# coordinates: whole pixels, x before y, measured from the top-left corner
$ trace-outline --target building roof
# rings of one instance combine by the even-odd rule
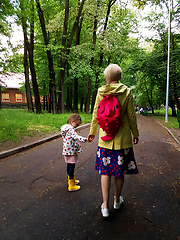
[[[8,73],[4,73],[0,74],[0,85],[6,88],[20,88],[25,82],[25,78],[24,73],[16,73],[6,72]]]

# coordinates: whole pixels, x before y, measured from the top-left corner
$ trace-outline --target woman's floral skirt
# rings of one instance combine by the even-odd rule
[[[126,174],[137,174],[138,172],[137,166],[136,163],[134,156],[133,148],[132,147],[130,148],[118,150],[113,150],[107,149],[100,147],[98,147],[95,165],[95,170],[98,170],[100,175],[105,175],[109,176],[122,177]]]

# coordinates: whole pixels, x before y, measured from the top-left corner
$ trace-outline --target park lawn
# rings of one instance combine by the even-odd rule
[[[5,141],[19,142],[23,136],[28,136],[32,137],[39,133],[43,134],[59,131],[61,126],[67,122],[67,118],[69,117],[71,113],[59,114],[50,114],[46,112],[42,114],[28,113],[27,109],[0,109],[0,143],[7,142]],[[167,128],[179,128],[179,124],[177,118],[171,117],[171,111],[169,111],[168,121],[169,122],[165,123],[165,110],[157,110],[154,115],[148,112],[148,116],[151,116],[156,119]],[[91,122],[92,114],[79,113],[82,119],[82,124]]]
[[[177,120],[177,118],[169,116],[168,117],[168,122],[165,122],[165,116],[153,116],[153,118],[157,119],[162,125],[168,128],[179,128],[179,124]]]
[[[152,116],[153,118],[158,120],[162,125],[168,128],[179,128],[179,124],[177,120],[177,117],[172,117],[171,114],[172,116],[172,111],[170,108],[168,111],[168,122],[165,122],[165,109],[160,109],[162,110],[157,110],[153,111],[155,112],[153,116],[151,113],[148,113],[148,116]]]
[[[67,120],[71,113],[59,114],[52,114],[45,112],[42,114],[28,113],[27,109],[0,109],[0,143],[2,143],[8,141],[17,142],[24,136],[34,136],[38,133],[49,133],[55,131],[60,131],[60,128],[62,125],[67,123]],[[79,113],[82,119],[82,124],[86,123],[91,122],[92,115],[91,114]]]

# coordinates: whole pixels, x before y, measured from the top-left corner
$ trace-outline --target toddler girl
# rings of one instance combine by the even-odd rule
[[[67,164],[68,184],[68,191],[76,191],[80,189],[80,187],[81,186],[75,185],[79,183],[79,180],[76,180],[74,175],[75,163],[78,162],[78,153],[82,152],[81,146],[79,142],[84,142],[88,141],[88,139],[80,136],[75,132],[74,128],[78,127],[82,122],[81,118],[78,114],[74,113],[68,118],[67,123],[61,127],[61,131],[63,142],[63,150],[62,154],[64,155],[65,161]]]

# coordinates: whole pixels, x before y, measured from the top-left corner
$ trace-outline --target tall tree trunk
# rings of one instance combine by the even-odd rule
[[[70,101],[69,103],[70,98],[70,94],[69,85],[67,88],[67,96],[66,109],[68,112],[70,109]]]
[[[60,61],[60,69],[61,67],[60,73],[59,90],[58,106],[58,110],[62,112],[63,113],[65,112],[64,105],[64,85],[65,67],[66,62],[65,58],[66,44],[67,31],[69,16],[69,0],[65,0],[65,10],[64,23],[63,30],[62,43],[62,47]]]
[[[172,111],[172,117],[177,117],[176,112],[175,106],[175,102],[173,98],[171,98],[171,100],[169,102],[169,106],[171,107]]]
[[[67,97],[66,106],[66,110],[69,111],[70,109],[70,85],[68,82],[67,91]],[[69,77],[69,66],[67,61],[67,77]]]
[[[150,95],[148,91],[146,79],[144,77],[144,83],[146,90],[146,92],[149,104],[150,105],[152,110],[152,114],[154,114],[153,100],[152,97],[152,85],[153,85],[151,82],[151,86]]]
[[[29,59],[31,74],[33,87],[34,97],[35,99],[36,113],[41,113],[41,105],[40,100],[38,87],[36,77],[34,65],[33,55],[34,39],[34,12],[33,5],[31,2],[32,9],[31,14],[32,14],[31,18],[30,31],[31,35],[30,36],[30,43],[29,45],[27,34],[27,26],[25,17],[24,2],[23,0],[20,1],[21,17],[21,21],[24,35],[25,39],[24,40],[26,44],[25,44],[27,48],[29,57]]]
[[[84,97],[83,92],[81,92],[80,99],[80,111],[82,112],[83,111]]]
[[[73,110],[77,112],[78,112],[78,79],[79,78],[75,77],[74,82],[74,103]],[[80,34],[82,26],[83,16],[81,18],[80,25],[77,21],[76,30],[76,46],[80,44]]]
[[[65,68],[67,60],[67,56],[68,56],[70,52],[70,48],[72,44],[73,37],[76,29],[76,25],[81,15],[84,3],[87,0],[82,0],[79,8],[77,16],[70,34],[69,40],[67,46],[67,50],[66,47],[66,42],[67,28],[69,16],[69,0],[65,0],[65,14],[63,32],[62,43],[62,47],[60,63],[61,67],[60,75],[60,79],[59,90],[61,87],[61,91],[59,91],[58,108],[60,108],[60,103],[61,105],[61,109],[63,114],[65,112],[64,103],[64,90],[65,72]],[[61,95],[61,103],[60,100],[60,93]]]
[[[73,101],[72,96],[73,95],[72,92],[72,88],[71,86],[70,91],[69,104],[69,108],[72,112],[73,111],[72,102]]]
[[[55,74],[53,64],[53,60],[52,56],[51,51],[48,47],[49,42],[45,25],[45,21],[43,12],[40,5],[39,0],[36,0],[36,5],[38,10],[38,14],[41,25],[42,33],[43,33],[44,41],[47,50],[46,50],[48,61],[49,74],[50,82],[50,89],[52,96],[52,108],[54,115],[55,113],[56,106],[55,91]]]
[[[32,99],[30,86],[29,81],[29,69],[28,64],[27,49],[28,48],[27,45],[28,43],[26,41],[27,37],[25,32],[24,35],[24,55],[23,62],[24,66],[25,80],[26,95],[27,99],[28,109],[29,112],[34,112],[34,109]]]
[[[91,85],[92,83],[91,78],[89,75],[88,84],[88,92],[87,93],[85,105],[86,105],[85,108],[86,115],[87,114],[89,114],[90,103],[91,89]]]
[[[102,67],[103,59],[103,54],[104,56],[103,51],[100,55],[99,63],[98,65],[98,69],[96,74],[95,89],[93,93],[93,95],[91,105],[91,114],[93,111],[95,102],[98,89],[99,79],[98,80],[99,76],[99,72],[101,67]],[[110,14],[110,10],[113,5],[116,1],[117,0],[110,0],[108,4],[108,7],[105,20],[103,32],[103,36],[102,40],[104,40],[104,36],[107,28],[108,20]]]
[[[73,111],[78,112],[78,79],[76,76],[74,79],[74,98]]]
[[[88,84],[88,91],[85,104],[86,104],[85,109],[86,114],[89,114],[90,101],[91,91],[91,85],[92,83],[91,78],[89,75]],[[94,15],[94,20],[93,35],[93,44],[92,51],[94,51],[96,43],[96,39],[97,25],[98,21],[97,20],[97,12],[95,16]],[[91,60],[90,64],[91,68],[93,67],[94,57],[92,57]],[[98,0],[97,9],[98,10],[99,8],[99,2]]]
[[[41,113],[41,106],[39,93],[37,81],[35,69],[34,62],[34,0],[31,0],[31,14],[30,31],[30,43],[28,48],[29,58],[30,68],[32,80],[34,96],[35,99],[36,113]],[[28,44],[28,41],[27,42]]]
[[[171,56],[172,61],[171,68],[172,73],[171,75],[171,79],[173,86],[173,93],[174,99],[178,112],[180,112],[180,102],[178,98],[178,89],[179,89],[177,85],[177,81],[178,81],[176,74],[176,71],[174,67],[175,56],[174,51],[175,53],[174,38],[173,34],[171,34],[171,52],[172,58]],[[171,28],[170,29],[171,31]]]

